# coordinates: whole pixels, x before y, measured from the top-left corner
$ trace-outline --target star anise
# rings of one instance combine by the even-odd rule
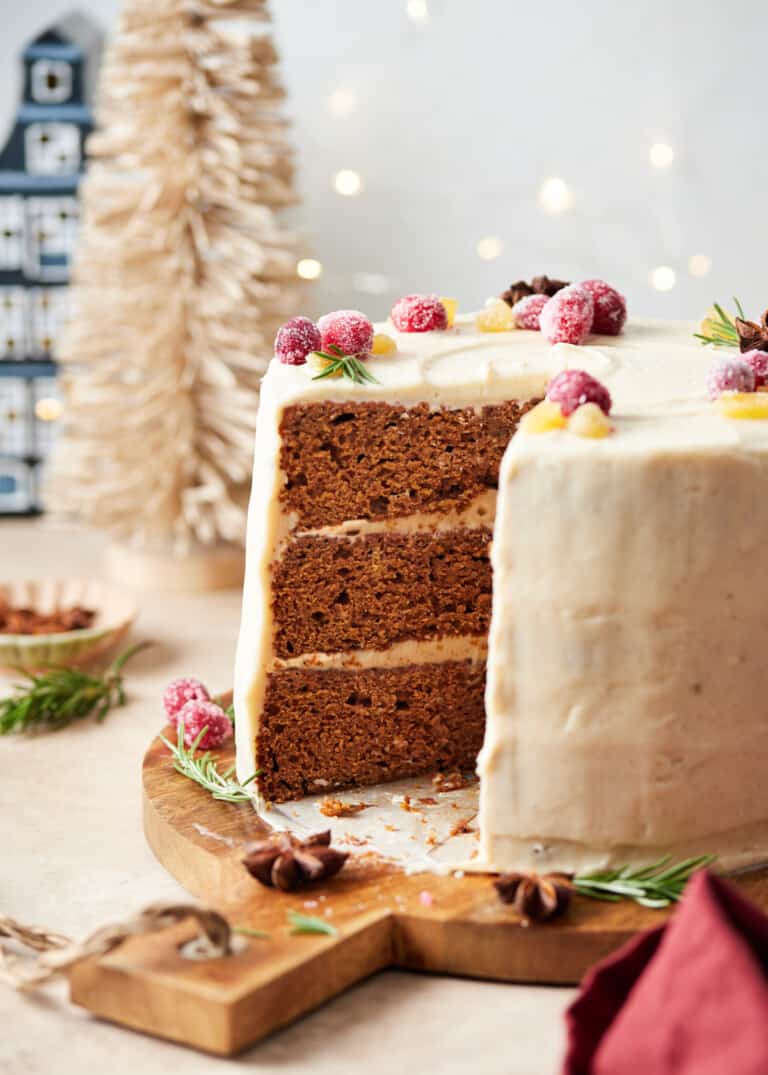
[[[329,829],[301,841],[288,833],[274,834],[248,848],[243,862],[249,873],[263,885],[289,891],[301,885],[329,878],[339,872],[348,858],[348,853],[338,851],[330,847],[331,834]]]
[[[544,874],[514,872],[502,875],[493,883],[502,902],[513,904],[515,909],[524,920],[543,921],[558,917],[565,912],[570,903],[571,891],[570,879],[566,874],[558,873]]]
[[[568,286],[566,281],[551,279],[546,275],[540,275],[533,278],[530,283],[520,280],[510,285],[508,289],[501,294],[500,298],[510,306],[514,306],[520,299],[533,294],[542,294],[550,297],[564,287]]]
[[[739,339],[739,346],[742,353],[752,350],[768,351],[768,310],[763,314],[759,324],[736,316],[735,324]]]

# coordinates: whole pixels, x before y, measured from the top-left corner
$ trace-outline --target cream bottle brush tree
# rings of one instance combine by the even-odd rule
[[[243,542],[259,384],[270,354],[275,329],[296,304],[294,240],[279,221],[280,210],[294,203],[291,151],[280,109],[283,93],[277,75],[275,50],[266,31],[268,15],[264,0],[127,0],[102,72],[96,131],[88,145],[90,164],[82,195],[83,223],[74,269],[71,314],[60,352],[66,419],[53,464],[49,498],[52,508],[74,513],[132,546],[182,557],[206,545]]]

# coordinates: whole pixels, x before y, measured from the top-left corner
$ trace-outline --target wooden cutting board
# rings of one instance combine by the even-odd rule
[[[71,999],[102,1018],[216,1054],[231,1055],[293,1021],[372,973],[391,967],[510,982],[575,984],[589,966],[628,940],[637,931],[663,922],[666,912],[648,910],[631,903],[607,904],[576,897],[563,920],[524,927],[513,910],[500,902],[488,876],[410,875],[366,852],[351,856],[342,872],[328,882],[288,894],[265,888],[249,876],[241,863],[244,847],[266,829],[249,805],[222,803],[174,771],[167,748],[156,738],[146,754],[143,767],[144,827],[148,843],[162,864],[194,896],[225,914],[232,925],[263,930],[269,938],[238,937],[243,949],[230,957],[198,961],[187,960],[180,950],[196,931],[191,921],[149,936],[131,939],[107,956],[77,964],[70,975]],[[288,909],[325,918],[339,931],[335,937],[288,933]],[[739,878],[738,885],[749,898],[768,910],[768,869]],[[222,750],[221,763],[231,761],[231,752]]]

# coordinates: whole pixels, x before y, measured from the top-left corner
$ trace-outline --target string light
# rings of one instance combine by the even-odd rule
[[[503,251],[503,243],[500,238],[493,236],[480,238],[476,245],[476,251],[478,256],[484,260],[492,260],[500,256]]]
[[[322,263],[316,259],[312,258],[303,258],[298,261],[296,267],[297,275],[301,278],[307,280],[314,280],[320,277],[323,270]]]
[[[559,177],[549,177],[542,183],[538,197],[539,204],[546,212],[557,213],[566,211],[573,206],[573,194],[564,180]]]
[[[699,254],[689,256],[688,263],[688,269],[691,276],[698,277],[704,277],[710,273],[712,266],[712,259],[707,255]]]
[[[36,417],[41,421],[46,422],[56,421],[61,416],[62,410],[62,404],[58,399],[45,397],[39,399],[36,403],[34,408]]]
[[[357,103],[357,99],[354,92],[344,87],[339,87],[330,94],[328,101],[331,112],[336,115],[343,116],[347,115],[355,110]]]
[[[427,0],[407,0],[405,11],[408,17],[415,22],[424,24],[429,22],[430,16]]]
[[[652,165],[656,168],[661,169],[666,168],[671,165],[675,157],[674,149],[666,143],[659,142],[653,144],[649,150],[649,158]]]
[[[673,268],[666,266],[658,266],[652,272],[650,278],[652,286],[657,290],[662,291],[669,291],[674,288],[676,281],[676,274]]]
[[[333,181],[333,185],[336,192],[344,196],[354,196],[360,193],[363,186],[362,179],[358,172],[348,169],[341,169],[335,175]]]

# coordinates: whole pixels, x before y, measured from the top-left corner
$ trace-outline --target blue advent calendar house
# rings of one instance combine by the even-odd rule
[[[78,221],[77,189],[83,171],[85,139],[93,124],[86,79],[93,76],[98,36],[86,21],[76,16],[42,33],[22,52],[22,94],[10,134],[0,153],[0,514],[27,514],[41,511],[40,486],[41,473],[61,410],[55,379],[55,342],[67,312],[67,281]]]

